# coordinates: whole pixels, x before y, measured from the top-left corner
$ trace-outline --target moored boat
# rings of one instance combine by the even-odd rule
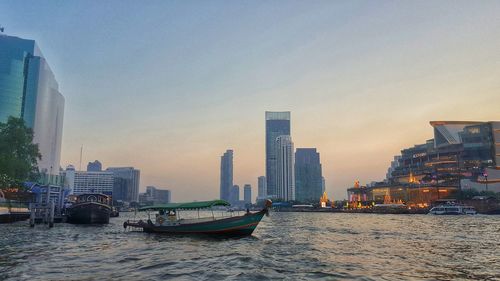
[[[179,210],[197,210],[215,207],[216,206],[229,206],[230,204],[223,200],[208,201],[187,203],[172,203],[160,205],[144,207],[139,209],[141,211],[156,211],[160,212],[155,217],[154,223],[149,216],[148,220],[131,221],[129,220],[124,223],[124,227],[134,227],[142,229],[144,232],[155,233],[178,234],[199,234],[221,236],[250,236],[273,203],[268,199],[264,208],[257,212],[253,212],[247,211],[244,215],[227,217],[223,218],[210,217],[190,219],[181,219],[179,216]]]
[[[439,205],[434,207],[430,210],[428,214],[437,215],[474,215],[477,213],[473,206],[457,205],[451,204],[447,204],[445,205]]]
[[[0,189],[0,223],[11,223],[13,222],[27,220],[30,215],[29,210],[26,205],[21,203],[9,200],[6,199],[4,194]]]
[[[67,210],[67,222],[74,224],[108,224],[112,208],[110,204],[110,197],[106,195],[102,194],[83,194],[78,196],[75,203],[70,206]]]

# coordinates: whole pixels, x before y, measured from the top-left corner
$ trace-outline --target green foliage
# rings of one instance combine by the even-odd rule
[[[7,123],[0,123],[0,188],[21,187],[23,182],[36,179],[38,175],[37,161],[42,158],[37,144],[33,144],[33,131],[26,127],[23,119],[13,117],[9,117]]]

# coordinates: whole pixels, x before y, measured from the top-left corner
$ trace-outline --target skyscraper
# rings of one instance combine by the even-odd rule
[[[281,135],[283,136],[278,136],[275,143],[276,149],[277,170],[276,171],[276,189],[277,191],[276,198],[281,199],[285,201],[295,200],[295,188],[294,165],[294,148],[293,143],[289,135]]]
[[[240,191],[239,190],[239,186],[237,185],[235,185],[231,187],[230,191],[230,195],[229,202],[233,205],[238,205],[239,203],[239,195]]]
[[[115,194],[113,200],[120,200],[128,202],[138,202],[140,178],[140,171],[132,167],[111,167],[106,169],[107,172],[112,172],[115,180],[113,188],[113,194]]]
[[[97,160],[93,161],[95,162],[89,162],[87,166],[87,171],[93,171],[95,172],[102,171],[102,164]]]
[[[267,198],[267,185],[266,178],[265,176],[261,176],[259,177],[258,178],[258,193],[257,200],[263,200]]]
[[[251,186],[250,184],[245,184],[244,187],[244,200],[245,204],[250,204],[252,203]]]
[[[290,112],[271,112],[265,111],[266,125],[266,169],[267,191],[267,195],[273,197],[277,196],[276,182],[277,164],[277,155],[275,144],[277,137],[284,135],[290,135]]]
[[[33,142],[38,144],[42,159],[38,161],[39,170],[44,173],[54,175],[59,175],[64,108],[64,98],[58,90],[58,84],[50,68],[35,41],[0,34],[0,122],[6,122],[10,116],[23,119],[28,127],[33,129],[34,135]]]
[[[320,155],[315,148],[297,148],[295,155],[295,174],[296,200],[303,202],[316,202],[321,198],[323,191],[323,186],[322,169],[320,161]]]
[[[227,150],[221,157],[220,180],[220,199],[230,201],[230,197],[231,189],[233,186],[233,150]]]

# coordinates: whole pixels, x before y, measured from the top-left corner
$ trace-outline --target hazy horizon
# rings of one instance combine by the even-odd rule
[[[214,199],[219,197],[220,157],[227,149],[234,149],[234,185],[251,184],[253,201],[257,195],[257,177],[265,174],[265,111],[291,111],[291,134],[295,148],[316,147],[320,154],[328,196],[338,200],[346,197],[346,189],[357,179],[363,183],[382,180],[393,157],[403,149],[433,138],[430,120],[459,120],[490,121],[499,119],[500,91],[500,1],[428,1],[408,2],[386,1],[259,1],[151,1],[144,3],[129,1],[42,2],[34,1],[1,1],[0,6],[0,25],[5,26],[5,34],[35,40],[52,68],[66,101],[61,166],[72,164],[78,168],[81,144],[84,148],[82,168],[90,161],[100,160],[104,168],[112,166],[132,166],[141,170],[141,192],[149,185],[171,189],[173,201]]]

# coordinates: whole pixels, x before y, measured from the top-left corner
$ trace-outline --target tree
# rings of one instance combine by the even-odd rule
[[[38,175],[38,170],[37,161],[41,159],[41,155],[37,144],[33,144],[33,131],[25,125],[24,120],[20,118],[10,117],[6,123],[0,122],[0,188],[21,187],[23,182],[36,179]]]

